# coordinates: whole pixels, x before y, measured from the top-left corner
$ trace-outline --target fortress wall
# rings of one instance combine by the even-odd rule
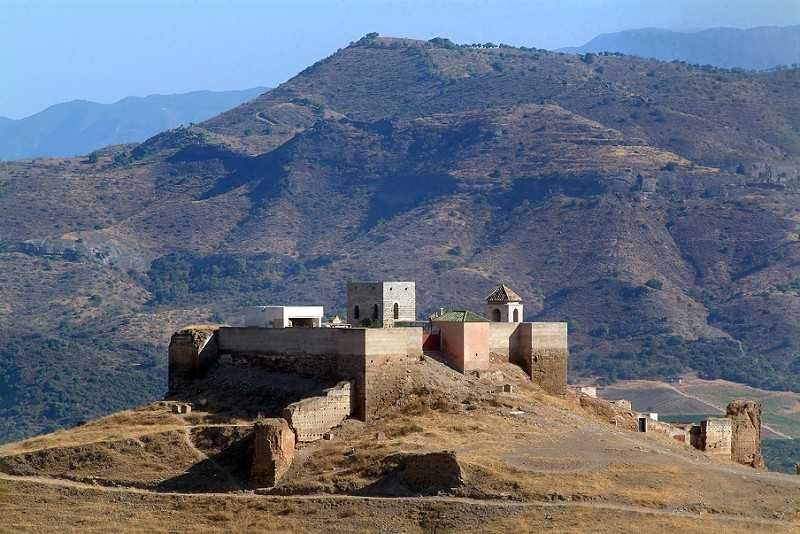
[[[547,392],[553,395],[562,395],[566,394],[568,362],[568,335],[566,323],[520,323],[519,328],[519,340],[521,353],[523,357],[523,367],[529,374],[534,382]]]
[[[218,331],[219,351],[223,353],[263,353],[277,355],[313,355],[364,354],[364,329],[293,328],[223,327]]]
[[[399,327],[397,328],[374,328],[364,330],[365,336],[365,344],[363,353],[367,356],[398,355],[422,356],[422,337],[423,335],[421,327]]]
[[[325,390],[322,396],[311,397],[291,404],[284,409],[283,415],[295,432],[297,441],[304,442],[314,441],[322,438],[324,434],[351,415],[353,404],[351,382],[344,381],[331,388]]]
[[[489,322],[489,352],[508,357],[511,359],[519,353],[519,333],[518,329],[521,323],[509,323]]]
[[[700,427],[700,449],[712,456],[728,461],[731,459],[732,432],[732,423],[730,419],[726,418],[710,418],[701,422]]]
[[[731,421],[732,428],[731,449],[731,461],[763,470],[765,466],[761,451],[761,428],[762,412],[760,403],[750,400],[737,400],[730,403],[727,407],[727,416]]]
[[[404,355],[376,355],[367,357],[364,362],[363,389],[358,393],[361,395],[363,420],[368,421],[381,411],[395,404],[409,387],[408,367],[419,363],[419,357]]]
[[[203,374],[208,367],[215,361],[218,355],[218,342],[217,327],[209,326],[205,327],[187,327],[175,333],[171,338],[168,351],[169,369],[169,390],[173,391],[184,382],[189,381]]]
[[[255,367],[270,372],[282,373],[332,381],[338,377],[338,361],[335,355],[300,355],[241,353],[230,354],[230,365],[238,367]],[[220,362],[224,362],[229,358],[221,358]]]

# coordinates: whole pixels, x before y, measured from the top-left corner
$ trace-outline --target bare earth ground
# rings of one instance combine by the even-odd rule
[[[67,531],[154,531],[391,532],[520,531],[595,532],[662,531],[678,529],[687,532],[797,532],[800,528],[800,478],[715,462],[700,453],[657,435],[632,433],[610,425],[608,419],[580,407],[576,397],[554,398],[543,394],[509,366],[498,365],[498,374],[488,378],[463,377],[428,359],[410,371],[416,393],[372,423],[348,421],[335,431],[335,439],[303,446],[286,478],[270,494],[254,493],[242,471],[207,443],[211,432],[232,434],[247,428],[241,420],[221,425],[218,415],[197,413],[189,417],[171,415],[166,405],[158,403],[88,423],[80,427],[0,448],[0,530],[18,532]],[[394,453],[453,449],[466,474],[462,488],[426,496],[398,484],[390,459]],[[515,393],[492,394],[492,380],[516,383]]]

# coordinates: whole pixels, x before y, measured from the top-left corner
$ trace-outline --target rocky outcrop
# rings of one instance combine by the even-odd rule
[[[439,491],[450,490],[464,486],[464,471],[456,456],[455,451],[438,451],[432,452],[406,455],[401,460],[400,465],[402,482],[411,489],[425,493],[435,493]]]
[[[765,469],[765,465],[761,450],[761,427],[762,411],[760,403],[752,400],[734,400],[727,407],[727,417],[731,419],[732,428],[731,451],[731,461],[759,469]]]
[[[295,435],[285,419],[261,419],[254,425],[253,454],[250,475],[251,482],[264,486],[274,486],[281,480],[291,466],[295,452]]]

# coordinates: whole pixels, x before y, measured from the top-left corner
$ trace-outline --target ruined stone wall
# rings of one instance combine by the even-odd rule
[[[409,365],[419,365],[419,357],[403,355],[379,355],[367,357],[364,362],[364,371],[361,412],[365,421],[369,421],[382,411],[394,405],[409,388],[408,382],[409,378],[408,370]]]
[[[295,433],[297,441],[302,442],[314,441],[322,438],[325,433],[339,424],[352,414],[353,409],[352,388],[350,381],[344,381],[331,388],[324,390],[323,395],[308,398],[291,404],[284,409],[283,415]]]
[[[200,326],[198,327],[187,327],[176,332],[171,338],[168,351],[168,386],[170,391],[174,391],[183,384],[202,375],[218,356],[218,338],[217,334],[218,328],[214,326]]]
[[[726,418],[710,418],[701,422],[700,427],[700,449],[712,456],[728,461],[731,459],[732,434],[732,423],[730,419]]]
[[[332,382],[338,378],[338,358],[334,355],[284,355],[262,354],[233,354],[224,356],[219,359],[221,363],[237,367],[254,367],[269,372],[290,374],[318,379],[323,381],[327,380]]]
[[[295,452],[295,434],[285,419],[263,419],[256,422],[253,429],[253,452],[251,465],[250,478],[253,483],[266,486],[275,486],[289,469],[293,460]]]
[[[761,450],[761,426],[762,412],[760,403],[750,400],[737,400],[730,403],[727,407],[727,416],[732,422],[731,461],[759,469],[765,468],[765,466]]]

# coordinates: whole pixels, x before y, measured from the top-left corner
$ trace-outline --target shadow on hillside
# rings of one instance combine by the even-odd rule
[[[192,403],[195,409],[208,413],[206,423],[224,423],[232,419],[247,420],[254,420],[259,417],[281,417],[283,409],[290,404],[309,397],[323,395],[324,390],[336,384],[332,380],[330,383],[287,373],[271,372],[256,368],[241,368],[226,366],[217,366],[210,369],[205,377],[191,383],[169,395],[167,399]]]
[[[206,459],[198,461],[184,473],[161,482],[154,488],[156,491],[198,493],[225,492],[237,491],[247,487],[252,454],[252,435],[248,430],[243,433],[239,433],[225,437],[215,436],[211,437],[194,434],[193,439],[198,445],[197,449],[210,453]],[[212,447],[208,451],[202,450],[206,447]],[[221,430],[210,428],[208,430]],[[225,443],[225,439],[231,440]]]

